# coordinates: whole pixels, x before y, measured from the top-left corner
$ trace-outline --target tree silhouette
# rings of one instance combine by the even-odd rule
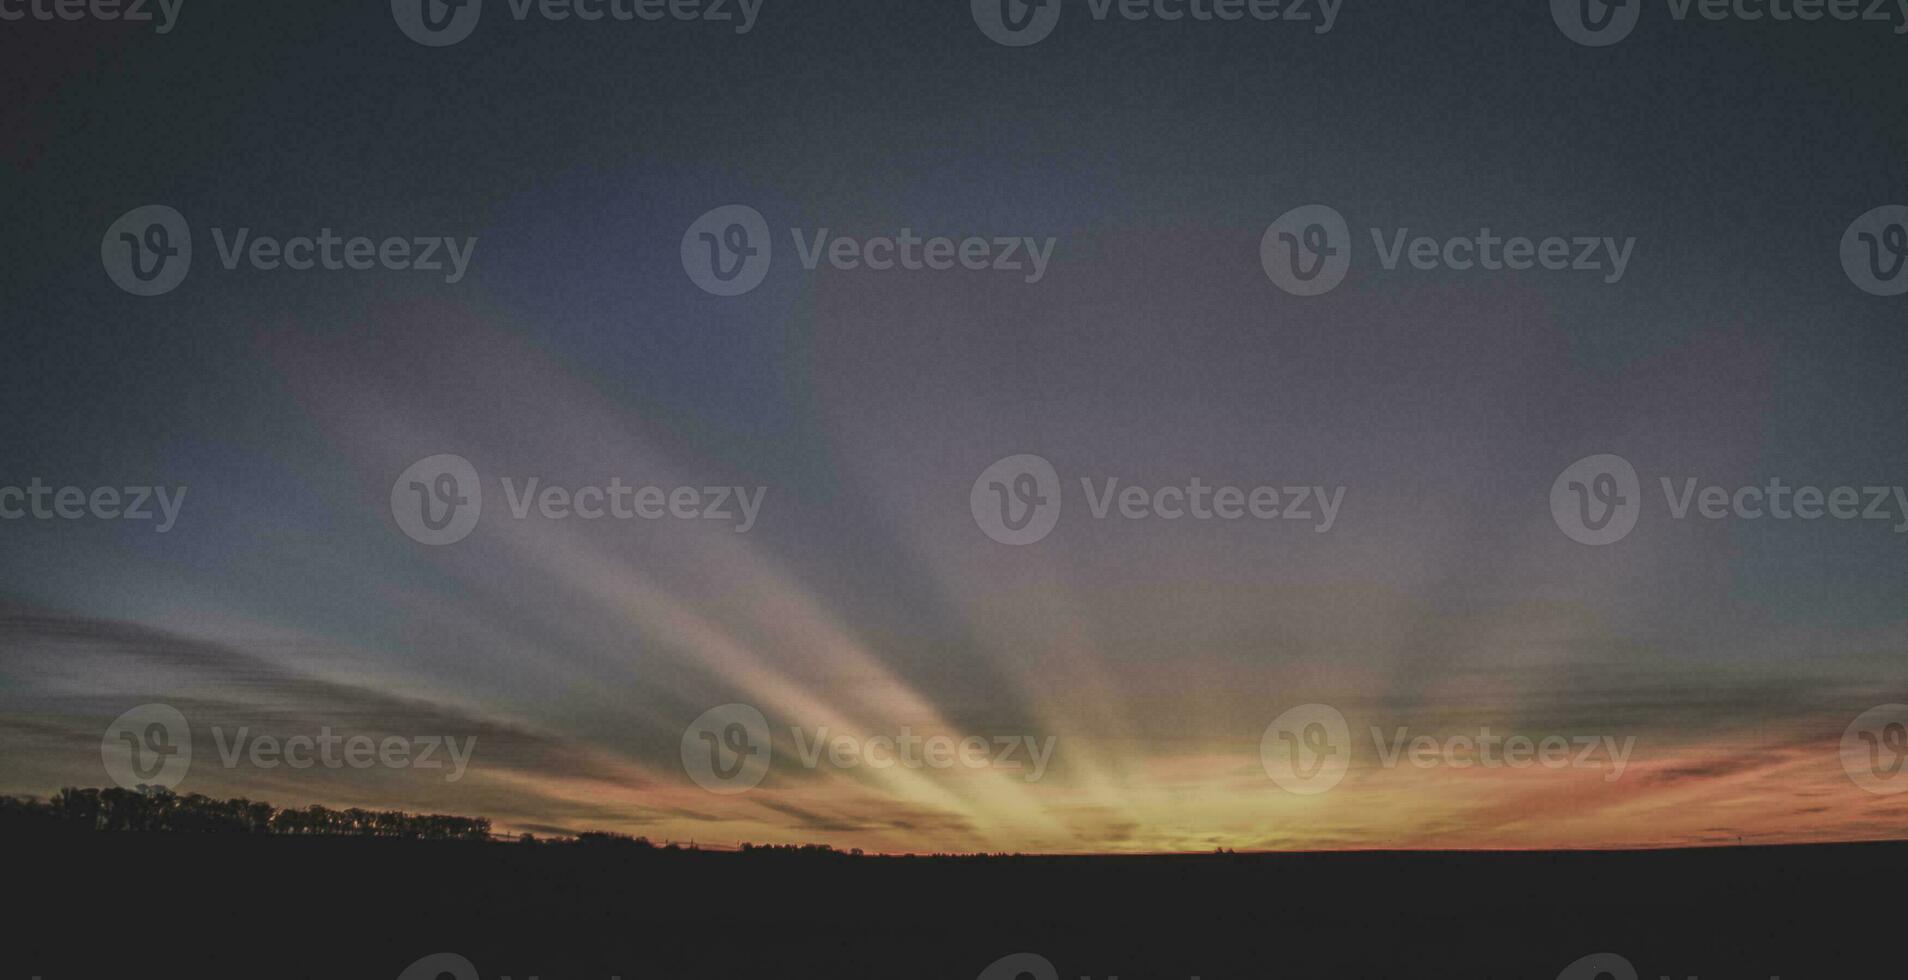
[[[339,837],[447,841],[496,841],[488,818],[371,810],[361,808],[333,809],[319,804],[284,808],[244,798],[217,799],[194,793],[181,796],[166,788],[141,786],[136,789],[63,788],[46,801],[0,796],[0,833],[33,833],[57,831],[267,835],[293,837]],[[515,838],[515,843],[531,845],[564,843],[573,846],[605,847],[657,855],[697,853],[696,843],[655,845],[649,838],[604,831],[584,831],[572,837],[541,840],[526,832]],[[844,851],[822,844],[743,845],[740,853],[773,859],[847,859],[863,857],[860,848]]]
[[[270,804],[242,798],[220,800],[197,794],[180,796],[167,789],[141,786],[137,790],[64,788],[45,802],[0,797],[0,821],[8,827],[60,827],[77,830],[139,832],[273,834],[295,836],[371,836],[439,840],[489,840],[492,834],[489,819],[395,811],[374,812],[358,808],[335,810],[316,804],[301,808],[277,809]]]

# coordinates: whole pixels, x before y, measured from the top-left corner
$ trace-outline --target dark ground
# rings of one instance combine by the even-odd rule
[[[484,980],[499,978],[879,977],[972,980],[1002,956],[1030,951],[1047,958],[1059,978],[1554,978],[1584,955],[1622,954],[1642,978],[1832,978],[1898,976],[1901,969],[1900,889],[1908,869],[1908,845],[1880,844],[1627,853],[1522,854],[1386,853],[1118,858],[894,859],[652,852],[616,847],[120,833],[10,839],[1,852],[10,897],[1,980],[148,977],[396,978],[425,955],[448,951],[468,957]]]

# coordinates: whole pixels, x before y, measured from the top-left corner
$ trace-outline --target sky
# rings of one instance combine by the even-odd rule
[[[1679,20],[1658,4],[1617,44],[1575,44],[1543,4],[1342,6],[1329,32],[1296,23],[1095,20],[1082,0],[1037,44],[996,44],[966,3],[767,2],[745,35],[731,23],[515,19],[501,0],[455,45],[414,43],[384,3],[280,7],[188,0],[168,33],[126,23],[0,21],[0,73],[18,97],[0,106],[0,311],[0,794],[113,784],[122,738],[191,755],[177,792],[482,815],[512,834],[600,829],[708,844],[815,842],[882,852],[1118,852],[1344,848],[1575,848],[1899,838],[1908,824],[1908,706],[1908,448],[1904,298],[1859,289],[1839,256],[1861,215],[1908,199],[1907,40],[1886,24]],[[230,244],[245,235],[471,240],[466,271],[261,268]],[[1418,235],[1609,241],[1598,269],[1418,268],[1383,256]],[[163,296],[133,295],[101,268],[125,213],[170,206],[190,225],[191,272]],[[890,238],[1014,239],[1021,269],[905,269],[802,261],[817,240]],[[1323,295],[1296,295],[1275,275],[1281,215],[1322,203],[1347,223],[1350,271]],[[753,289],[717,296],[691,268],[707,213],[740,204],[759,215],[773,255]],[[1769,486],[1879,488],[1879,518],[1705,516],[1694,495]],[[1569,527],[1576,462],[1611,454],[1632,468],[1635,525],[1614,542],[1582,544]],[[34,480],[52,488],[168,488],[175,520],[3,516]],[[482,490],[480,517],[447,545],[411,517],[454,455]],[[272,757],[290,738],[399,741],[404,761],[294,767]],[[1285,517],[1193,517],[1191,485],[1275,490]],[[1050,531],[1025,544],[987,515],[1034,488],[1061,501]],[[656,516],[583,518],[584,492],[654,487]],[[1479,740],[1562,740],[1570,761],[1479,764]],[[152,704],[175,710],[184,727],[154,734]]]

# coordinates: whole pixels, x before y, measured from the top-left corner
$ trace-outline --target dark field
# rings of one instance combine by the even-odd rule
[[[4,977],[396,978],[428,954],[456,952],[488,978],[863,977],[973,979],[1008,954],[1037,953],[1063,978],[1549,978],[1627,980],[1625,973],[1563,972],[1586,955],[1618,953],[1643,977],[1810,978],[1874,977],[1901,939],[1895,896],[1908,868],[1908,845],[1880,844],[1617,853],[1367,853],[1107,858],[868,858],[646,851],[610,845],[540,845],[123,833],[54,835],[9,841],[4,854],[12,899]]]

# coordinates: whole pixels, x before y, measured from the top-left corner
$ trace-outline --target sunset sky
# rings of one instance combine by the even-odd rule
[[[46,97],[1,108],[4,196],[6,357],[0,359],[0,485],[189,487],[177,522],[0,520],[0,794],[108,785],[100,744],[114,718],[141,704],[171,704],[192,723],[193,765],[178,792],[483,815],[509,833],[604,829],[698,843],[815,842],[887,852],[1655,846],[1908,837],[1908,797],[1858,786],[1838,752],[1857,715],[1908,698],[1908,535],[1890,521],[1673,519],[1658,483],[1897,486],[1908,482],[1905,306],[1850,286],[1835,245],[1856,215],[1903,198],[1900,40],[1881,30],[1772,42],[1745,25],[1648,25],[1617,49],[1573,47],[1538,5],[1491,20],[1350,3],[1329,35],[1192,23],[1172,30],[1073,21],[1034,48],[994,45],[959,3],[771,6],[745,38],[696,24],[628,33],[497,21],[457,48],[414,46],[378,4],[290,11],[267,26],[207,3],[200,38],[247,37],[257,58],[208,72],[187,28],[157,45],[111,31],[50,44],[0,71]],[[802,268],[790,229],[1055,239],[1046,277]],[[211,233],[476,237],[469,276],[227,271]],[[1634,236],[1626,275],[1385,270],[1369,229],[1452,236]],[[757,521],[513,519],[501,482],[765,488]],[[214,731],[476,737],[468,771],[224,766]],[[1343,487],[1335,522],[1095,519],[1080,480],[1180,487]],[[1625,768],[1387,768],[1371,731],[1635,740]],[[1053,739],[1046,769],[803,766],[801,733]],[[151,299],[118,291],[100,271],[100,234],[128,209],[162,202],[190,220],[197,254],[183,287]],[[1357,257],[1343,286],[1309,299],[1282,292],[1260,267],[1260,237],[1282,212],[1325,202],[1349,219]],[[1578,545],[1552,520],[1551,484],[1573,461],[1606,452],[1634,463],[1646,499],[1636,531],[1612,546]],[[678,255],[685,230],[710,209],[742,202],[763,213],[776,251],[766,282],[737,298],[698,290]],[[392,483],[421,458],[464,456],[483,478],[484,516],[468,539],[433,548],[406,537],[391,513]],[[1026,547],[996,543],[976,525],[969,490],[994,461],[1027,452],[1054,464],[1065,501],[1054,533]],[[1350,772],[1329,793],[1297,796],[1267,776],[1260,739],[1282,711],[1314,702],[1340,710],[1355,737]],[[756,707],[776,739],[768,777],[746,793],[710,793],[683,771],[684,731],[711,707]],[[146,158],[129,163],[103,135],[180,105]]]

